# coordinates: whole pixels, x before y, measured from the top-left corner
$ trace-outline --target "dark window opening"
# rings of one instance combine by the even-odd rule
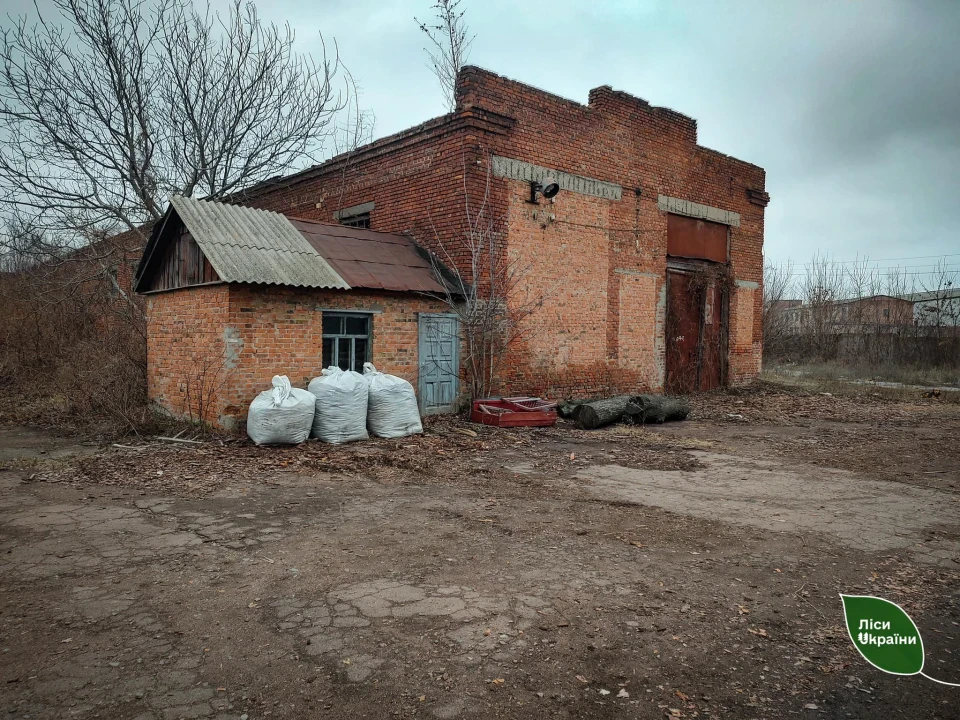
[[[343,370],[362,372],[363,364],[370,361],[371,339],[371,316],[366,314],[334,313],[324,312],[322,318],[322,357],[323,367],[336,366]]]
[[[340,218],[340,224],[349,227],[369,229],[371,227],[370,218],[370,212],[366,212],[361,214]]]

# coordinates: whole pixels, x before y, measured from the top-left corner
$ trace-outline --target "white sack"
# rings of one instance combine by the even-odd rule
[[[322,370],[321,376],[313,379],[308,386],[308,390],[316,396],[316,409],[312,425],[311,436],[329,443],[343,443],[367,439],[368,435],[366,425],[368,401],[368,384],[362,375],[353,371],[344,371],[334,366]]]
[[[272,381],[273,389],[259,394],[249,406],[247,422],[247,435],[257,444],[300,444],[308,438],[313,420],[316,400],[313,394],[305,390],[292,388],[289,379],[285,376],[274,376]]]
[[[370,430],[374,435],[385,438],[396,438],[423,432],[416,396],[412,385],[404,379],[377,371],[371,363],[364,363],[364,378],[368,381],[369,389],[367,423]]]

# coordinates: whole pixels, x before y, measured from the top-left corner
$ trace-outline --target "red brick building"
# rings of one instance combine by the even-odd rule
[[[264,183],[235,198],[235,203],[274,211],[289,217],[335,223],[405,236],[435,253],[473,282],[468,238],[482,231],[495,239],[498,256],[518,272],[506,304],[533,308],[500,376],[500,391],[557,397],[639,389],[685,392],[748,381],[759,373],[762,346],[761,329],[763,216],[768,199],[763,169],[698,145],[696,120],[605,86],[592,90],[585,106],[471,66],[459,73],[456,111],[301,172]],[[185,401],[168,390],[177,374],[207,352],[198,347],[178,356],[164,339],[183,333],[199,302],[212,312],[253,315],[239,330],[245,349],[276,338],[287,340],[249,366],[219,415],[240,416],[256,390],[266,386],[274,372],[287,372],[297,382],[321,369],[321,335],[283,338],[280,319],[316,325],[319,305],[356,310],[375,304],[382,311],[372,316],[370,355],[373,362],[416,383],[422,366],[415,331],[393,325],[398,316],[443,312],[442,302],[414,292],[367,298],[353,290],[308,291],[253,282],[210,285],[187,292],[156,293],[149,299],[149,353],[151,396],[178,411]],[[536,187],[553,180],[560,191],[550,199]],[[230,341],[216,336],[215,346]]]

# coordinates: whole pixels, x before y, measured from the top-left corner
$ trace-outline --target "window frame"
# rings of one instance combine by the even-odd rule
[[[370,213],[368,212],[341,218],[339,222],[342,226],[363,229],[370,229]]]
[[[341,340],[346,340],[350,342],[349,359],[349,369],[362,373],[363,362],[370,362],[372,358],[373,332],[373,313],[361,311],[321,311],[321,362],[324,368],[332,366],[339,367],[340,347]],[[346,333],[346,318],[360,318],[366,320],[367,334]],[[339,318],[344,320],[341,333],[328,333],[323,331],[323,323],[329,317]],[[356,355],[356,342],[359,338],[366,341],[366,357],[358,365]],[[329,364],[324,357],[324,344],[328,339],[333,341]]]
[[[367,202],[341,209],[333,213],[334,219],[343,226],[367,229],[371,229],[371,213],[375,209],[376,205],[374,201]]]

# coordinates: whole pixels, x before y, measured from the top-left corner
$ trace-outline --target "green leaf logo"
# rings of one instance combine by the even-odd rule
[[[909,616],[896,604],[878,597],[845,595],[841,594],[848,633],[855,647],[868,662],[884,672],[899,675],[920,675],[924,665],[924,652],[919,630]]]

